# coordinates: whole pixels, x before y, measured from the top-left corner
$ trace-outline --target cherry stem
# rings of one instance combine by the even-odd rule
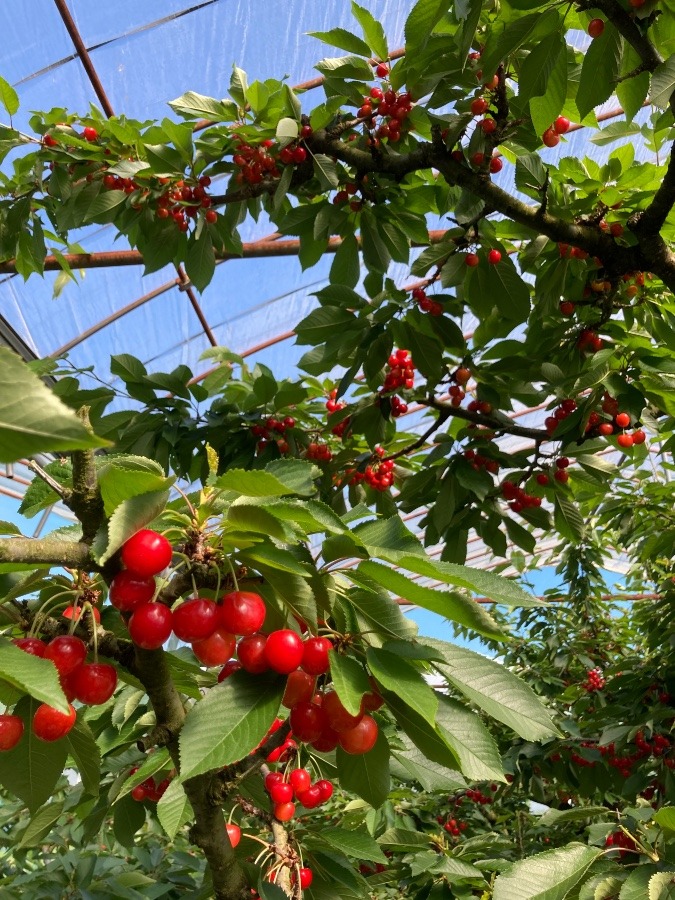
[[[93,645],[94,663],[98,663],[98,645],[97,624],[94,612],[94,608],[89,601],[85,605],[88,609],[91,619],[92,633]]]
[[[225,555],[224,558],[230,570],[232,577],[235,591],[239,592],[239,588],[235,570],[230,559],[228,555]]]
[[[39,625],[48,618],[48,613],[51,614],[51,610],[64,604],[55,604],[55,601],[64,596],[68,596],[73,595],[77,598],[78,592],[71,588],[60,592],[49,598],[36,614],[34,619],[28,632],[28,637],[36,636],[39,631]]]

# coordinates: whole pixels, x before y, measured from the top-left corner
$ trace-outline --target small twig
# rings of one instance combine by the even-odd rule
[[[72,496],[72,491],[62,485],[57,481],[39,465],[36,461],[31,459],[27,462],[27,467],[37,475],[42,480],[67,504]]]
[[[394,453],[379,460],[381,463],[386,461],[395,460],[403,456],[406,456],[423,446],[429,437],[437,431],[451,416],[449,410],[445,409],[439,411],[438,417],[428,429],[415,441],[411,444]]]

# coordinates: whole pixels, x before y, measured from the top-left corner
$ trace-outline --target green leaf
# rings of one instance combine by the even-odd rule
[[[445,662],[441,664],[434,664],[450,683],[489,715],[505,724],[526,740],[536,741],[558,734],[548,713],[529,686],[505,667],[473,651],[434,639],[425,638],[423,642],[436,649],[443,655]]]
[[[663,829],[675,833],[675,808],[671,807],[665,807],[656,811],[653,817],[653,821]]]
[[[57,670],[51,661],[36,657],[21,650],[10,641],[0,637],[0,678],[21,691],[31,695],[36,699],[53,707],[64,713],[68,712],[69,706],[61,687]]]
[[[497,876],[494,886],[493,900],[563,900],[571,889],[578,883],[588,870],[590,866],[603,852],[599,849],[576,843],[572,843],[565,847],[537,854],[527,859],[515,863],[503,874]]]
[[[364,574],[399,597],[438,614],[444,618],[466,626],[486,636],[494,638],[503,638],[505,634],[502,630],[482,606],[469,598],[453,592],[432,589],[411,580],[404,574],[372,560],[364,560],[355,570],[345,572],[351,578]]]
[[[172,765],[169,753],[166,748],[158,748],[153,753],[148,755],[134,773],[129,775],[124,781],[120,788],[115,800],[120,800],[125,796],[131,793],[132,789],[165,767]]]
[[[631,872],[621,888],[619,895],[619,900],[644,900],[648,895],[649,883],[652,877],[658,871],[656,866],[645,864],[647,865],[641,865]]]
[[[74,412],[66,406],[14,352],[4,347],[0,347],[0,462],[12,462],[41,452],[67,450],[87,449],[110,446],[110,442],[97,437],[88,432]]]
[[[317,39],[325,43],[351,53],[366,57],[370,57],[370,48],[364,41],[352,33],[342,28],[334,28],[327,32],[309,32],[308,35]]]
[[[288,117],[280,120],[277,126],[276,133],[276,137],[281,149],[296,140],[299,134],[299,124],[295,119]]]
[[[354,325],[356,321],[353,313],[339,307],[329,306],[331,307],[321,307],[313,311],[296,326],[297,342],[300,345],[310,344],[315,345],[323,343],[336,334]]]
[[[648,893],[648,900],[675,900],[675,873],[671,872],[659,872],[653,875],[649,882]]]
[[[136,802],[131,796],[126,796],[121,802],[115,805],[113,817],[113,830],[116,840],[126,848],[132,848],[135,843],[135,836],[145,822],[145,808],[143,803]]]
[[[459,760],[461,772],[471,781],[505,780],[499,751],[494,740],[478,715],[456,701],[446,696],[438,694],[439,706],[437,721],[437,727]]]
[[[92,555],[101,566],[116,553],[128,539],[132,535],[153,521],[165,508],[169,498],[169,491],[155,491],[135,496],[123,501],[114,511],[107,525],[107,532],[101,531],[92,546]]]
[[[431,726],[393,693],[384,692],[386,703],[399,725],[412,742],[421,752],[427,760],[440,765],[453,772],[459,767],[457,758],[441,734]],[[400,760],[405,764],[405,757]]]
[[[545,14],[537,13],[517,17],[500,29],[498,21],[488,35],[486,46],[481,55],[481,68],[488,78],[496,71],[498,65],[521,46],[534,38],[535,34],[541,38],[546,34],[557,29],[560,19],[557,11],[549,11]]]
[[[601,806],[588,806],[561,810],[552,808],[546,811],[538,820],[538,824],[544,826],[555,826],[560,823],[575,822],[583,821],[589,818],[606,815],[610,811],[607,807]]]
[[[542,134],[562,111],[567,96],[568,80],[568,59],[566,50],[559,54],[549,75],[545,93],[541,96],[532,97],[530,101],[530,112],[534,129],[537,134]]]
[[[273,475],[288,489],[286,493],[293,493],[303,497],[316,493],[315,479],[321,476],[321,470],[316,466],[308,461],[296,459],[279,459],[266,464],[265,471]]]
[[[430,835],[398,827],[393,827],[388,829],[376,839],[380,845],[391,849],[395,852],[418,851],[421,849],[428,849],[430,846]]]
[[[367,661],[369,669],[379,684],[387,690],[394,693],[420,715],[433,727],[435,723],[436,715],[438,708],[438,699],[432,688],[428,685],[420,671],[407,661],[387,651],[385,645],[383,649],[369,648],[367,652]]]
[[[18,843],[16,849],[39,846],[44,840],[51,830],[63,812],[64,805],[64,801],[56,801],[39,809],[31,819],[21,835]]]
[[[239,671],[213,688],[189,712],[180,735],[181,780],[233,763],[252,751],[265,736],[278,711],[285,686],[285,679],[277,678],[269,679]]]
[[[357,20],[361,26],[367,43],[374,56],[380,60],[386,60],[388,57],[388,48],[384,30],[382,24],[374,17],[370,11],[360,6],[352,0],[351,7],[352,14]]]
[[[330,650],[329,655],[331,679],[334,687],[344,707],[353,715],[359,714],[363,695],[373,689],[362,665],[353,658]]]
[[[438,791],[451,792],[463,789],[467,784],[459,772],[448,768],[439,767],[435,762],[429,760],[423,752],[406,736],[402,736],[405,749],[403,753],[394,752],[394,757],[408,776],[407,780],[414,779],[427,791],[434,792]],[[455,759],[453,764],[457,765],[459,761]]]
[[[251,501],[257,499],[243,497],[231,504],[227,516],[227,522],[237,530],[267,535],[289,544],[293,539],[294,532],[292,527],[286,525],[277,514],[278,509],[275,505],[274,514],[266,508]]]
[[[21,535],[21,531],[18,526],[13,523],[5,521],[0,521],[0,535]]]
[[[261,900],[287,900],[287,894],[277,885],[271,883],[265,879],[261,875],[258,882],[257,888],[257,892]]]
[[[10,116],[12,116],[19,110],[19,98],[17,93],[14,89],[4,78],[0,77],[0,101]]]
[[[242,469],[230,469],[217,479],[214,486],[219,489],[236,492],[243,496],[256,497],[281,497],[293,492],[271,473],[258,470],[247,471]]]
[[[101,779],[100,764],[100,751],[90,727],[84,719],[78,718],[65,739],[70,757],[72,758],[80,774],[83,788],[85,793],[93,797],[98,797]]]
[[[280,548],[268,543],[261,543],[239,554],[239,557],[244,564],[249,563],[255,568],[258,563],[263,565],[305,578],[309,577],[311,573],[309,566],[301,564],[290,551]]]
[[[388,637],[400,637],[406,639],[413,637],[417,632],[417,626],[408,618],[404,616],[399,605],[389,597],[370,590],[351,591],[349,595],[349,603],[360,621],[361,629],[372,631]]]
[[[617,96],[625,114],[626,122],[630,123],[641,108],[647,96],[650,86],[650,73],[646,71],[632,77],[625,78],[617,84],[616,89]],[[632,46],[627,45],[622,59],[621,76],[626,75],[638,67],[641,61],[639,56]]]
[[[675,90],[675,56],[671,55],[668,59],[656,68],[652,74],[650,98],[652,103],[658,107],[663,109],[667,109],[669,105],[671,96]]]
[[[194,92],[189,91],[169,103],[169,106],[175,111],[188,118],[205,118],[217,122],[229,122],[237,120],[237,108],[235,104],[229,101],[215,99]]]
[[[186,272],[193,285],[201,292],[212,280],[215,269],[215,256],[211,236],[207,229],[202,229],[198,237],[189,242],[187,255],[185,261]]]
[[[183,787],[178,779],[173,779],[157,805],[157,816],[162,827],[170,839],[173,840],[180,827],[194,818],[194,813]]]
[[[367,61],[357,56],[348,56],[333,58],[326,58],[320,61],[315,67],[318,70],[325,76],[332,79],[355,79],[359,81],[368,82],[372,79],[372,69]]]
[[[606,101],[614,92],[617,78],[619,74],[623,49],[623,38],[610,22],[606,22],[603,33],[597,38],[593,39],[585,53],[582,66],[579,85],[575,101],[579,112],[580,120],[584,119],[593,109]]]
[[[229,90],[230,95],[241,109],[245,109],[247,98],[248,84],[246,72],[234,64],[231,77]]]
[[[584,519],[579,509],[574,503],[563,496],[556,494],[555,499],[554,520],[556,529],[565,537],[574,543],[577,543],[583,539],[585,531]]]
[[[419,542],[397,515],[389,518],[373,520],[356,526],[354,530],[354,535],[368,551],[370,555],[395,563],[404,555],[410,555],[425,556],[424,550]]]
[[[524,103],[535,97],[540,97],[546,93],[548,86],[549,80],[561,53],[566,55],[566,46],[563,36],[560,32],[555,31],[548,35],[530,52],[521,65],[518,80],[518,99]]]
[[[313,833],[315,837],[330,846],[351,857],[361,860],[386,863],[386,858],[377,842],[367,832],[359,830],[350,830],[337,827]]]
[[[448,9],[447,0],[418,0],[408,15],[405,24],[405,34],[406,50],[408,54],[415,51],[422,50],[426,45],[436,25]]]
[[[337,750],[337,764],[340,783],[342,789],[357,794],[374,808],[379,808],[387,799],[390,789],[390,776],[389,765],[390,751],[385,735],[380,731],[375,745],[368,753],[357,755],[352,755],[345,753],[340,746]]]
[[[510,322],[519,323],[526,321],[530,312],[530,289],[528,285],[520,276],[513,263],[509,257],[503,257],[499,265],[481,265],[474,270],[478,289],[483,297],[492,298],[501,316]]]
[[[31,724],[34,713],[39,705],[37,701],[29,697],[24,697],[15,707],[14,714],[21,717],[25,726],[23,737],[14,749],[0,753],[0,784],[25,803],[32,814],[51,797],[64,769],[68,752],[68,743],[64,740],[48,743],[39,740],[32,731]]]
[[[106,514],[110,516],[122,502],[132,497],[156,491],[166,491],[174,483],[175,478],[167,478],[161,466],[153,460],[135,456],[126,456],[122,457],[109,457],[98,471],[98,479]]]

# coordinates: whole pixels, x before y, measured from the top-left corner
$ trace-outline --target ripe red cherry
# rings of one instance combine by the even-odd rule
[[[484,114],[483,113],[487,110],[489,105],[487,101],[483,97],[478,97],[473,100],[470,106],[471,112],[475,116]]]
[[[243,667],[246,671],[252,674],[259,674],[269,670],[269,665],[265,653],[265,648],[267,641],[267,637],[262,634],[259,633],[244,637],[239,642],[237,649],[237,656]]]
[[[218,675],[218,683],[220,683],[234,673],[242,668],[242,664],[238,660],[232,659],[227,661]]]
[[[385,63],[379,63],[375,70],[377,76],[381,78],[386,78],[389,74],[389,66]]]
[[[23,638],[14,639],[13,642],[17,647],[25,652],[38,657],[44,657],[47,645],[41,640],[37,638],[27,637]]]
[[[616,415],[614,420],[617,426],[621,428],[629,427],[630,423],[630,415],[624,412],[621,412]]]
[[[497,156],[491,158],[489,166],[489,170],[493,175],[501,171],[503,167],[503,163],[501,159]]]
[[[266,614],[266,609],[264,601],[261,596],[254,592],[234,591],[223,597],[220,609],[220,622],[224,628],[232,634],[241,635],[251,635],[260,630],[264,622]]]
[[[313,874],[310,868],[305,867],[301,867],[298,873],[298,877],[300,888],[304,890],[305,889],[309,888],[312,883],[313,879]]]
[[[91,606],[91,612],[89,610],[83,612],[80,606],[69,605],[64,609],[63,616],[68,619],[72,619],[74,618],[79,620],[87,616],[93,615],[94,621],[98,624],[100,624],[101,618],[99,610],[95,607]]]
[[[473,154],[471,158],[472,164],[476,167],[482,166],[485,160],[485,153],[478,151]]]
[[[488,262],[493,265],[498,264],[501,260],[502,256],[500,251],[496,249],[491,249],[488,254]]]
[[[193,652],[199,661],[206,666],[221,666],[228,662],[234,651],[236,643],[235,636],[226,631],[218,626],[208,638],[191,644]]]
[[[324,694],[323,701],[323,708],[326,714],[328,723],[333,731],[340,733],[353,728],[357,725],[361,718],[360,714],[355,716],[349,713],[343,705],[338,695],[335,691],[329,691]]]
[[[67,676],[83,663],[87,654],[87,647],[79,637],[68,635],[64,635],[53,638],[47,645],[44,654],[44,658],[51,659],[61,676]]]
[[[374,719],[368,715],[364,715],[355,727],[347,731],[343,731],[340,735],[339,743],[343,750],[348,754],[357,755],[365,753],[372,749],[377,741],[378,731],[378,726]]]
[[[23,720],[17,715],[5,714],[0,715],[0,751],[8,751],[14,748],[18,743],[23,735],[24,727]]]
[[[569,479],[569,472],[565,469],[557,469],[554,473],[554,479],[560,483],[567,483]]]
[[[58,141],[50,134],[43,135],[42,141],[43,145],[47,147],[52,148],[58,145]]]
[[[87,664],[85,663],[78,668],[69,679],[69,684],[77,700],[88,705],[96,705],[106,703],[113,694],[117,685],[117,673],[113,665],[97,663]]]
[[[97,130],[92,127],[85,127],[83,130],[83,136],[87,141],[92,142],[96,141],[98,138],[98,134]]]
[[[318,788],[321,794],[321,802],[325,802],[331,798],[334,790],[333,785],[328,779],[322,779],[316,782],[315,787]]]
[[[226,823],[226,829],[232,848],[236,848],[241,840],[241,830],[239,826],[234,823]]]
[[[307,808],[310,809],[314,808],[320,805],[322,801],[321,790],[315,785],[310,787],[306,790],[298,793],[297,798],[300,803]]]
[[[295,737],[300,741],[310,743],[320,738],[326,723],[326,715],[321,706],[308,702],[300,702],[291,708],[290,717],[291,728]]]
[[[590,36],[594,39],[598,37],[603,33],[605,26],[604,20],[597,18],[593,18],[589,23],[587,31]]]
[[[278,821],[285,822],[289,821],[295,813],[295,804],[291,802],[285,802],[287,803],[278,804],[274,806],[273,814]]]
[[[559,309],[561,314],[568,317],[573,315],[575,311],[575,304],[571,301],[561,301],[559,305]]]
[[[599,433],[604,436],[608,436],[614,433],[614,428],[612,424],[606,422],[599,425],[598,430]]]
[[[35,712],[32,722],[32,729],[37,738],[46,742],[56,741],[65,736],[72,728],[76,720],[76,711],[71,704],[67,715],[46,704],[41,704]]]
[[[276,805],[292,801],[294,796],[294,790],[293,785],[287,782],[280,782],[271,786],[269,790],[269,794],[272,801]]]
[[[304,670],[312,675],[317,676],[328,672],[330,663],[329,662],[328,652],[333,649],[333,644],[328,638],[322,637],[315,637],[307,640],[304,644],[302,662],[302,666]]]
[[[272,632],[268,637],[265,647],[265,657],[270,668],[281,674],[288,674],[298,668],[302,662],[303,652],[303,642],[297,634],[289,629],[283,629]]]
[[[487,118],[481,120],[478,124],[482,131],[487,135],[492,134],[497,130],[497,124],[495,120],[491,118]]]
[[[478,255],[474,253],[467,253],[465,256],[465,261],[466,265],[470,267],[474,267],[478,266],[480,261]]]
[[[624,231],[623,225],[619,222],[615,222],[610,225],[610,234],[615,237],[618,237],[622,235]]]
[[[311,778],[310,773],[305,769],[299,768],[292,771],[289,776],[289,781],[297,795],[309,789],[311,782]]]
[[[640,429],[634,431],[632,437],[634,445],[639,445],[644,443],[646,439],[646,435],[644,431]]]
[[[545,130],[542,136],[542,141],[546,147],[554,147],[558,145],[560,141],[560,136],[553,128],[549,128]]]
[[[558,116],[553,124],[553,128],[556,133],[561,134],[566,134],[570,127],[570,120],[563,116]]]
[[[320,752],[331,752],[337,748],[339,741],[339,734],[331,728],[328,723],[318,740],[312,741],[312,747]]]
[[[629,434],[623,433],[617,436],[617,443],[620,447],[624,448],[628,448],[633,446],[634,442],[633,436]]]
[[[128,623],[128,629],[132,640],[135,644],[143,649],[150,650],[158,649],[168,640],[172,631],[172,613],[168,607],[158,602],[154,602],[137,607],[133,613]]]
[[[545,472],[541,472],[536,475],[536,480],[539,485],[544,486],[548,485],[550,480],[548,474],[544,473]]]
[[[284,694],[282,700],[282,704],[286,709],[291,709],[299,703],[311,701],[314,693],[315,681],[315,677],[300,669],[298,669],[289,674]]]
[[[170,564],[172,556],[172,547],[165,537],[149,529],[142,529],[130,537],[122,548],[121,556],[124,566],[140,578],[150,578],[163,570]]]
[[[209,599],[194,598],[186,601],[173,611],[172,628],[177,637],[183,641],[191,643],[204,640],[212,635],[218,625],[219,617],[219,609],[215,602]]]
[[[293,162],[296,164],[301,164],[306,160],[307,156],[307,151],[302,147],[296,147],[293,151]]]

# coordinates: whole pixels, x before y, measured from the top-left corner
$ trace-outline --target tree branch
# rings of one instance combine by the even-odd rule
[[[418,401],[422,404],[431,408],[446,412],[448,416],[458,418],[487,427],[496,432],[506,433],[524,437],[537,441],[552,440],[547,431],[518,425],[509,420],[473,412],[460,407],[454,407],[447,401],[438,400],[433,397],[428,397]]]
[[[380,462],[395,460],[403,456],[406,456],[423,446],[429,437],[437,431],[452,414],[448,409],[440,410],[438,417],[432,424],[416,441],[402,449],[392,454],[381,459]]]
[[[68,504],[72,495],[72,491],[62,485],[48,473],[34,460],[27,461],[27,467],[32,471],[42,480],[67,504]]]
[[[72,495],[68,502],[68,506],[75,514],[82,525],[84,543],[92,544],[97,532],[105,517],[103,500],[99,488],[94,458],[94,450],[75,450],[72,455],[73,469],[73,484]],[[89,419],[89,407],[82,407],[78,413],[86,429],[93,433]]]
[[[100,567],[96,564],[91,555],[91,549],[89,545],[83,542],[71,543],[55,539],[41,539],[21,537],[0,538],[0,563],[15,563],[42,564],[81,569],[88,571],[100,571]]]

